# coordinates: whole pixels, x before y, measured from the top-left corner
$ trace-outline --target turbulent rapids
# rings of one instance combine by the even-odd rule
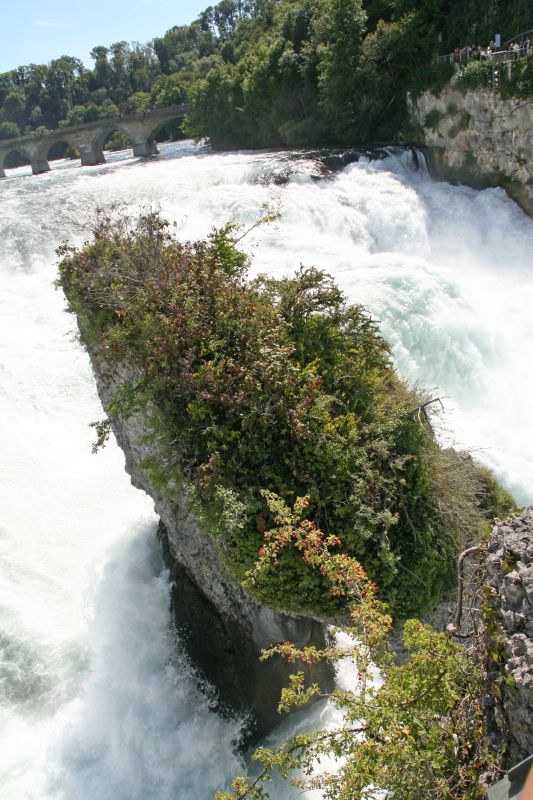
[[[0,301],[0,414],[2,433],[0,544],[0,794],[9,800],[206,800],[241,767],[233,748],[243,722],[222,720],[210,708],[170,630],[168,575],[163,567],[151,501],[129,485],[120,452],[114,443],[98,456],[91,456],[92,431],[87,423],[102,417],[87,356],[77,343],[61,294],[54,290],[57,245],[65,238],[77,244],[86,239],[96,206],[156,204],[175,223],[179,238],[199,238],[227,220],[253,224],[265,203],[280,208],[279,223],[254,232],[243,241],[253,254],[254,270],[280,277],[305,262],[332,273],[351,301],[364,304],[380,322],[402,376],[441,397],[447,413],[436,422],[442,440],[468,449],[492,468],[520,503],[533,502],[533,381],[529,367],[533,334],[533,224],[499,189],[480,192],[433,182],[408,153],[393,153],[379,162],[362,160],[328,176],[319,161],[303,153],[213,153],[187,142],[163,146],[160,159],[142,162],[122,152],[101,168],[79,168],[62,161],[48,175],[30,178],[27,169],[13,170],[0,187],[0,268],[3,289]],[[289,724],[327,724],[334,712],[326,707],[317,707]],[[290,790],[278,788],[276,797],[292,797]]]

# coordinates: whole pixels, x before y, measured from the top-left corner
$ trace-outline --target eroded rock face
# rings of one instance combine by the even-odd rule
[[[170,493],[156,485],[142,465],[146,459],[158,459],[157,445],[147,436],[146,418],[140,413],[134,413],[126,419],[111,417],[113,432],[125,455],[127,471],[133,485],[151,495],[161,521],[159,532],[167,564],[173,577],[172,608],[176,626],[198,672],[212,684],[218,694],[214,703],[223,712],[246,714],[251,718],[246,744],[266,734],[282,719],[277,711],[282,687],[288,686],[288,676],[297,668],[279,657],[263,662],[258,661],[261,649],[282,641],[292,641],[299,647],[314,645],[325,646],[325,628],[318,620],[286,614],[258,604],[231,574],[221,558],[220,543],[202,530],[192,511],[186,488]],[[90,355],[101,401],[106,411],[120,384],[136,382],[135,376],[128,364],[109,367],[100,351],[93,348]],[[317,665],[311,669],[302,665],[302,670],[325,689],[333,688],[333,670],[327,665]]]
[[[441,179],[463,183],[478,188],[501,186],[529,215],[533,217],[533,100],[503,99],[498,91],[480,88],[464,93],[448,85],[437,98],[428,90],[415,99],[409,98],[410,119],[422,131],[420,144],[426,146],[432,171]]]
[[[533,754],[533,506],[518,515],[496,525],[491,535],[487,560],[488,581],[494,592],[491,602],[503,632],[503,640],[500,645],[504,654],[504,669],[506,680],[503,684],[500,709],[495,712],[495,721],[507,744],[510,763],[515,763]]]

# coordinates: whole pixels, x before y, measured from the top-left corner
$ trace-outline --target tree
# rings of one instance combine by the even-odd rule
[[[111,81],[111,67],[108,59],[109,49],[100,45],[92,49],[90,55],[95,63],[94,69],[91,76],[91,88],[96,89],[109,86]]]
[[[127,109],[128,113],[142,113],[147,111],[151,105],[151,95],[147,92],[137,92],[130,96],[127,101]]]
[[[153,106],[158,108],[176,105],[185,102],[188,98],[188,89],[182,78],[177,74],[168,76],[162,75],[157,78],[152,86],[150,96],[150,101]]]
[[[8,120],[15,123],[19,128],[24,129],[28,123],[28,116],[26,110],[26,99],[23,90],[19,89],[10,92],[4,100],[2,112]]]
[[[111,74],[110,78],[113,91],[113,99],[120,101],[125,100],[131,92],[131,77],[128,72],[127,67],[128,44],[124,41],[114,43],[110,46],[109,50],[111,54]]]
[[[350,142],[353,126],[358,113],[356,98],[357,84],[357,71],[366,19],[361,0],[329,0],[325,3],[319,2],[314,11],[313,22],[318,58],[317,68],[320,103],[324,111],[327,122],[332,132],[339,141]]]
[[[32,110],[30,114],[30,121],[31,125],[35,128],[43,124],[43,114],[40,106],[35,106]]]
[[[68,56],[63,56],[50,62],[46,81],[47,103],[53,116],[53,122],[52,127],[56,127],[58,123],[76,103],[76,93],[77,81],[85,74],[85,69],[81,60]]]
[[[0,122],[0,139],[6,139],[15,138],[21,135],[20,129],[16,123],[9,121]]]
[[[150,88],[160,71],[159,63],[152,44],[144,45],[137,43],[132,43],[129,48],[127,56],[127,71],[130,77],[130,82],[134,91],[138,92],[140,91],[147,92]]]
[[[193,110],[190,118],[185,124],[186,134],[203,137],[207,134],[215,145],[220,147],[244,144],[246,140],[246,132],[243,125],[243,89],[240,74],[232,64],[224,64],[210,70],[205,80],[195,90],[193,96]]]

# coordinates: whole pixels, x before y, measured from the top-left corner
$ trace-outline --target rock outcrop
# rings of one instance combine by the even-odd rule
[[[462,183],[478,188],[501,186],[529,215],[533,217],[533,100],[502,99],[499,92],[482,88],[462,92],[449,84],[437,98],[428,90],[415,99],[409,98],[410,119],[420,132],[420,143],[427,152],[430,168],[435,177],[449,181]]]
[[[231,574],[222,559],[219,542],[202,530],[193,512],[186,486],[171,492],[157,484],[143,465],[148,460],[160,459],[157,446],[147,434],[147,422],[143,414],[135,412],[126,419],[110,415],[113,431],[125,455],[127,471],[133,485],[147,492],[152,498],[161,521],[159,531],[165,557],[173,578],[172,611],[180,637],[200,675],[215,689],[214,705],[222,711],[247,715],[250,720],[246,744],[267,733],[281,718],[277,711],[281,691],[295,667],[278,656],[261,663],[259,657],[261,649],[282,641],[292,641],[299,647],[325,645],[325,628],[318,620],[286,614],[258,604]],[[106,412],[119,386],[128,382],[135,384],[135,376],[127,365],[109,366],[98,349],[88,348],[100,398]],[[312,668],[298,665],[309,677],[327,689],[333,686],[333,672],[328,665],[318,665]]]
[[[492,726],[507,752],[507,758],[510,765],[522,760],[533,753],[533,506],[520,514],[498,523],[493,530],[490,540],[487,559],[487,578],[493,593],[490,602],[496,625],[487,625],[489,640],[489,653],[501,653],[500,665],[492,671],[492,687],[497,701],[490,710]]]

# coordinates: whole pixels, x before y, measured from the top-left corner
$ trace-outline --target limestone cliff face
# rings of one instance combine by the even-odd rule
[[[126,469],[134,486],[147,492],[152,498],[161,521],[159,531],[166,560],[174,581],[172,608],[176,625],[195,666],[216,690],[215,704],[223,711],[242,713],[250,716],[250,733],[248,741],[262,736],[281,720],[276,710],[282,688],[288,685],[288,675],[296,669],[278,657],[259,663],[260,649],[281,641],[292,641],[300,647],[312,644],[323,647],[325,640],[324,626],[317,620],[282,613],[256,603],[229,571],[221,559],[220,543],[203,531],[192,513],[186,487],[171,494],[155,485],[142,465],[146,458],[158,458],[157,446],[147,438],[146,420],[142,414],[134,413],[126,419],[111,417],[113,431],[126,459]],[[120,385],[127,381],[135,383],[135,375],[127,365],[109,367],[100,351],[92,347],[90,354],[100,399],[106,410]],[[332,687],[334,673],[323,664],[307,675],[327,689]]]
[[[499,649],[502,655],[500,675],[492,673],[493,685],[499,685],[494,695],[499,701],[492,705],[493,724],[500,740],[506,748],[509,763],[513,764],[533,754],[533,506],[518,515],[496,525],[490,539],[487,560],[487,571],[488,581],[494,592],[491,601],[499,631],[489,631],[489,636],[492,640],[489,650]]]
[[[421,132],[420,144],[426,148],[433,173],[441,179],[463,183],[478,188],[501,186],[529,215],[533,217],[533,100],[502,99],[499,92],[480,88],[463,93],[449,85],[437,98],[428,90],[416,99],[409,98],[410,119]]]

